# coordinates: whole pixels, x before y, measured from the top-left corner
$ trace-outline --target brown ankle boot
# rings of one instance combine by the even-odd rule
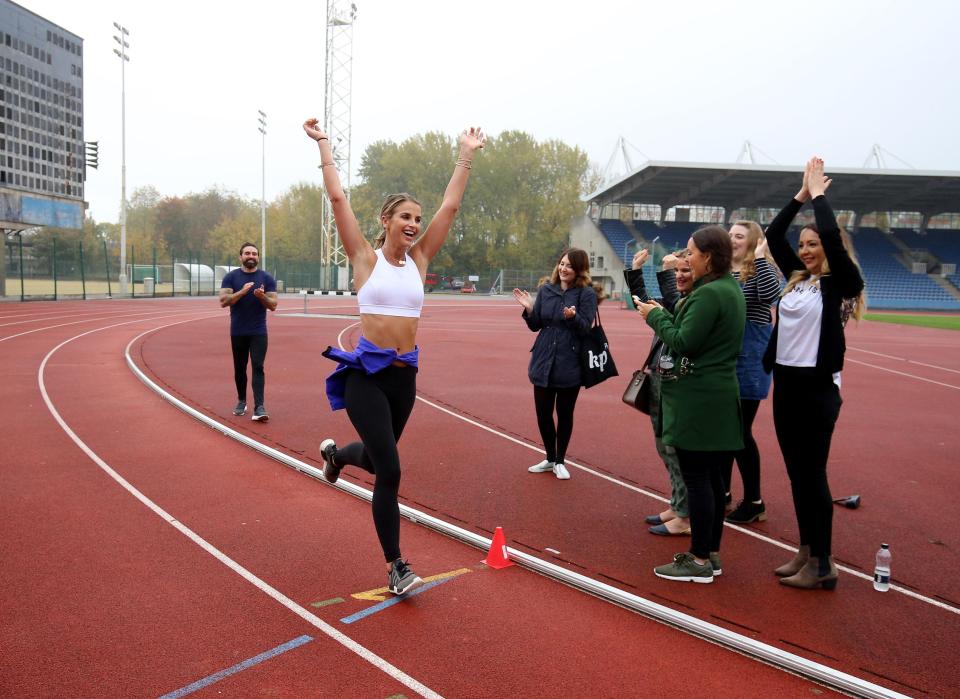
[[[824,559],[810,557],[797,574],[781,578],[780,583],[792,587],[804,589],[814,589],[820,587],[827,590],[835,589],[838,579],[838,570],[831,556]]]
[[[797,574],[806,563],[809,558],[810,549],[809,545],[801,545],[798,551],[793,559],[787,563],[775,569],[774,573],[779,577],[785,577]]]

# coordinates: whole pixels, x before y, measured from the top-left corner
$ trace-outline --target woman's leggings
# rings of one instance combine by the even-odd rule
[[[357,465],[375,476],[372,510],[375,527],[387,563],[400,559],[399,535],[400,523],[398,494],[401,472],[397,444],[414,405],[416,394],[416,367],[391,366],[370,376],[361,370],[350,370],[345,383],[345,399],[347,413],[361,440],[337,449],[335,462],[337,466]]]
[[[733,453],[726,451],[693,451],[677,447],[676,451],[681,471],[688,491],[689,514],[691,526],[691,543],[690,552],[698,558],[707,559],[710,553],[719,551],[723,531],[725,511],[724,507],[725,497],[721,472],[722,465]]]
[[[760,401],[740,399],[743,429],[742,434],[744,448],[734,453],[733,457],[724,464],[722,473],[724,478],[725,493],[729,493],[731,490],[733,462],[735,458],[742,479],[744,491],[744,500],[751,502],[761,500],[760,479],[760,454],[755,440],[752,433],[752,426],[760,405]]]
[[[556,388],[534,386],[534,396],[537,421],[546,454],[546,460],[552,463],[563,463],[572,433],[574,410],[580,387]],[[554,423],[554,409],[556,413],[556,423]]]
[[[776,433],[789,477],[799,530],[800,544],[809,545],[811,556],[820,558],[831,555],[833,504],[827,477],[827,464],[832,436],[842,403],[838,388],[829,375],[818,374],[813,369],[786,367],[777,364],[774,370],[773,414]]]

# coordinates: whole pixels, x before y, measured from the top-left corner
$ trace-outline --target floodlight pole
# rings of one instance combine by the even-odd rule
[[[258,129],[262,136],[261,161],[262,182],[261,201],[261,238],[260,261],[260,268],[266,270],[266,254],[265,250],[266,246],[265,199],[265,146],[266,124],[266,115],[262,110],[258,110],[258,121],[260,125]]]
[[[121,95],[122,119],[121,124],[122,134],[121,155],[122,169],[121,192],[121,230],[120,253],[120,266],[119,283],[121,296],[126,296],[128,280],[126,273],[126,177],[125,150],[125,64],[129,59],[126,50],[130,47],[125,38],[130,35],[128,30],[115,21],[113,25],[120,34],[113,37],[120,45],[120,49],[113,49],[114,53],[120,58],[121,66]]]
[[[351,106],[353,26],[358,8],[352,2],[347,9],[339,7],[342,0],[327,0],[326,29],[326,60],[323,128],[331,139],[332,156],[348,199],[351,195]],[[341,243],[328,196],[324,196],[322,203],[322,222],[321,257],[326,272],[348,265],[348,259]],[[328,288],[333,288],[327,279]]]

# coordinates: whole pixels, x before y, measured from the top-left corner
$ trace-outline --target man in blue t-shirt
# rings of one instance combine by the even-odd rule
[[[247,361],[249,356],[252,366],[252,386],[254,398],[254,409],[252,417],[253,421],[265,421],[270,418],[264,407],[264,387],[265,383],[264,364],[268,344],[267,337],[266,310],[275,311],[278,303],[275,278],[258,268],[259,250],[253,243],[245,242],[240,249],[240,267],[227,273],[222,280],[219,299],[221,307],[230,307],[231,319],[231,341],[238,402],[233,411],[234,415],[240,416],[246,413]]]

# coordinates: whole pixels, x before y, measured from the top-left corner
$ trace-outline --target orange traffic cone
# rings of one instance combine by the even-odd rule
[[[509,558],[502,527],[497,526],[495,531],[489,551],[486,559],[482,562],[494,569],[501,569],[506,567],[515,565]]]

